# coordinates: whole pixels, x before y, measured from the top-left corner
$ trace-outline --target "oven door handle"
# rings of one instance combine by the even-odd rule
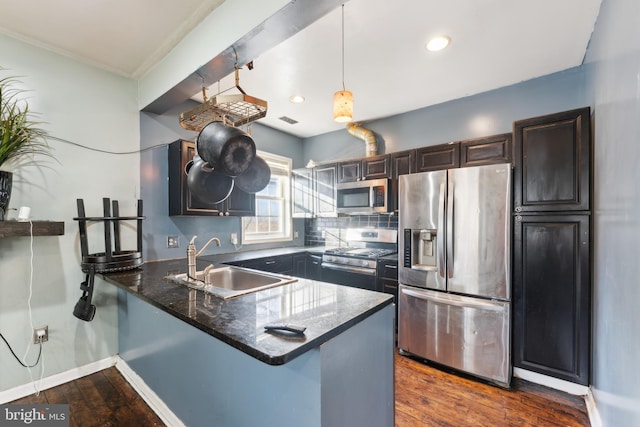
[[[321,264],[322,268],[325,268],[333,270],[343,271],[366,275],[371,276],[377,275],[375,269],[364,268],[352,266],[347,266],[336,264],[324,262]]]

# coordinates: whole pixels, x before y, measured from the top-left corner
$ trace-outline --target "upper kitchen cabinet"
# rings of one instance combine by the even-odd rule
[[[337,217],[336,198],[337,164],[333,163],[315,167],[313,171],[315,191],[315,214],[319,217]]]
[[[362,160],[362,178],[365,180],[387,178],[391,178],[390,155],[377,155],[379,156],[367,157]]]
[[[360,159],[355,159],[353,160],[341,162],[337,164],[337,183],[352,182],[361,180],[362,176],[362,164]]]
[[[416,171],[416,149],[402,151],[389,154],[390,159],[391,173],[391,206],[390,211],[397,212],[398,210],[398,177],[401,175],[415,173]]]
[[[590,209],[590,177],[591,161],[590,108],[578,109],[514,122],[514,208],[516,212],[567,211],[586,211]]]
[[[292,169],[292,196],[293,200],[292,207],[292,216],[295,218],[310,218],[314,216],[315,198],[313,188],[313,169],[308,168]]]
[[[415,173],[416,171],[416,149],[406,150],[407,151],[395,152],[390,154],[391,178],[397,179],[401,175]]]
[[[340,183],[383,178],[388,178],[391,176],[390,165],[390,157],[387,155],[380,155],[361,159],[355,159],[338,163],[338,173],[337,182]]]
[[[460,143],[456,142],[454,143],[442,144],[434,146],[423,147],[416,150],[416,160],[417,172],[422,172],[455,168],[460,167]]]
[[[512,132],[487,137],[467,140],[460,142],[460,167],[467,167],[501,163],[512,163]]]
[[[209,216],[250,216],[255,214],[255,195],[247,193],[235,187],[227,199],[219,203],[207,203],[200,200],[189,192],[187,181],[186,165],[196,155],[195,142],[179,140],[169,144],[169,215],[174,216],[180,215]]]

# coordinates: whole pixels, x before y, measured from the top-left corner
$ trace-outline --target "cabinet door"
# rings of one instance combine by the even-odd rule
[[[377,263],[378,287],[378,291],[383,292],[390,293],[396,296],[397,300],[398,274],[398,264],[397,260],[388,260],[380,259]]]
[[[386,155],[380,155],[362,159],[362,179],[367,180],[372,179],[376,179],[391,178],[390,156]]]
[[[323,217],[337,217],[336,200],[336,174],[337,168],[336,164],[331,164],[329,165],[325,165],[314,168],[314,177],[316,201],[316,216]]]
[[[308,253],[306,261],[306,278],[313,280],[321,280],[321,273],[322,269],[321,267],[322,259],[322,255],[315,255]]]
[[[293,270],[292,255],[279,255],[281,256],[268,257],[249,260],[243,264],[244,267],[258,270],[268,272],[284,274],[292,274]]]
[[[300,253],[292,255],[293,271],[293,276],[299,277],[306,278],[306,267],[307,253]]]
[[[243,191],[235,187],[229,197],[221,203],[210,203],[204,202],[192,195],[188,188],[186,172],[185,168],[188,162],[192,160],[196,153],[194,141],[177,140],[169,145],[169,215],[228,216],[251,216],[255,214],[255,195]]]
[[[216,203],[207,203],[203,202],[196,197],[192,195],[188,188],[187,181],[187,175],[185,169],[187,163],[192,160],[196,153],[195,148],[195,143],[190,141],[179,140],[170,144],[168,153],[169,161],[168,169],[169,173],[169,215],[193,215],[216,216],[222,214],[222,204]]]
[[[541,211],[585,211],[590,209],[590,181],[591,159],[590,113],[589,107],[580,109],[533,118],[514,122],[514,205],[516,212]]]
[[[398,209],[398,177],[401,175],[415,173],[416,171],[416,150],[415,149],[390,154],[391,178],[391,198],[392,202],[391,209],[397,213]]]
[[[356,160],[343,162],[337,164],[337,169],[338,173],[337,180],[338,183],[352,182],[359,181],[362,175],[361,172],[361,160],[360,159]]]
[[[512,163],[512,133],[506,133],[504,134],[496,135],[483,138],[473,139],[460,142],[460,167],[466,167],[500,163]]]
[[[517,215],[514,222],[513,330],[514,351],[513,358],[514,366],[584,385],[589,385],[590,319],[590,277],[589,264],[590,260],[589,215],[561,215]]]
[[[460,165],[460,145],[457,141],[456,143],[444,144],[420,148],[416,150],[417,160],[417,172],[421,172],[454,168],[458,168]]]
[[[296,169],[292,171],[292,191],[293,195],[292,216],[295,218],[311,218],[314,214],[314,209],[315,197],[313,191],[313,169],[304,168],[302,169]]]
[[[224,215],[237,216],[251,216],[255,215],[255,195],[236,188],[235,187],[229,197],[222,203],[221,212],[224,212]]]

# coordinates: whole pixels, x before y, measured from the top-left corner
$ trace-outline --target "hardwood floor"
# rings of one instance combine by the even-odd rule
[[[70,404],[70,427],[129,427],[166,426],[115,368],[111,367],[102,371],[86,376],[65,384],[42,391],[38,396],[34,394],[12,402],[23,404]]]
[[[403,356],[396,355],[395,366],[396,384],[395,411],[395,427],[448,427],[553,426],[590,426],[583,399],[514,378],[512,389],[506,390],[458,375],[454,375]],[[162,422],[126,381],[116,369],[112,367],[102,371],[44,391],[38,396],[33,395],[11,402],[28,404],[45,403],[70,403],[70,427],[92,427],[165,426]]]
[[[572,426],[590,426],[583,398],[571,395],[518,379],[513,379],[511,389],[507,390],[458,375],[454,375],[403,356],[396,355],[395,366],[396,379],[395,384],[395,427],[429,426],[450,427],[472,426],[476,427],[523,426]]]

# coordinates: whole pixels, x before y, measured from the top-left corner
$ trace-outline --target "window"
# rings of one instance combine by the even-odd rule
[[[264,189],[256,194],[256,211],[255,216],[242,218],[242,243],[245,244],[292,240],[290,175],[292,160],[288,158],[265,152],[258,152],[258,155],[264,159],[271,169],[270,181]]]

